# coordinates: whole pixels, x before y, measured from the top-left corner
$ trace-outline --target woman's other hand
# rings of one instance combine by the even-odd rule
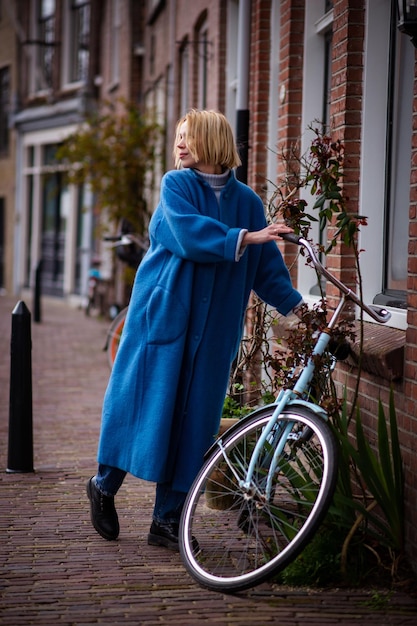
[[[260,244],[265,243],[269,241],[275,241],[279,239],[281,234],[295,232],[291,228],[283,224],[270,224],[265,228],[261,230],[257,231],[247,232],[244,236],[242,242],[242,246],[245,246],[253,244]]]

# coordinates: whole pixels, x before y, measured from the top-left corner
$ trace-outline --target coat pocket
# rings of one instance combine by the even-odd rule
[[[146,318],[148,333],[148,343],[155,344],[166,344],[174,342],[183,335],[186,329],[188,316],[185,307],[175,294],[171,291],[166,289],[161,286],[157,286],[154,290],[147,306],[146,314]]]

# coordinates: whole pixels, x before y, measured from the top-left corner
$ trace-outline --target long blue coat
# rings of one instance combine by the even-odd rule
[[[246,307],[252,289],[263,299],[285,315],[301,301],[301,296],[292,286],[287,269],[275,242],[248,246],[240,259],[235,256],[240,229],[255,231],[266,227],[263,204],[255,193],[231,174],[218,202],[212,189],[192,168],[167,172],[161,182],[160,202],[152,218],[149,231],[150,248],[138,269],[122,338],[104,399],[98,455],[99,462],[125,470],[140,478],[157,482],[172,482],[172,489],[187,491],[200,467],[205,453],[217,433],[231,365],[237,351],[242,332]]]

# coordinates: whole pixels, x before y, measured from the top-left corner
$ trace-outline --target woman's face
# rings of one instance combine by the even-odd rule
[[[201,161],[196,162],[189,152],[187,145],[187,122],[183,122],[179,129],[178,138],[176,146],[177,154],[183,168],[194,168],[204,173],[213,174],[221,173],[222,170],[220,166],[205,163]]]
[[[182,167],[187,168],[195,167],[197,165],[195,160],[190,154],[187,145],[187,122],[185,122],[180,126],[176,150],[177,148],[177,155],[181,163]]]

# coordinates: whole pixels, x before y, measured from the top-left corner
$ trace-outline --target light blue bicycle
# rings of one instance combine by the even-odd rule
[[[298,376],[293,388],[282,390],[273,404],[259,409],[245,417],[216,441],[207,453],[205,461],[188,494],[181,520],[179,537],[181,557],[188,572],[199,584],[212,590],[234,592],[255,586],[287,566],[302,550],[315,534],[331,503],[337,479],[337,445],[325,410],[312,400],[310,391],[319,356],[325,353],[344,307],[350,301],[359,306],[377,322],[386,323],[391,314],[383,308],[363,304],[355,294],[328,271],[320,262],[310,242],[293,234],[285,234],[283,238],[304,247],[318,273],[334,284],[341,293],[341,298],[326,328],[318,334],[312,355]]]

